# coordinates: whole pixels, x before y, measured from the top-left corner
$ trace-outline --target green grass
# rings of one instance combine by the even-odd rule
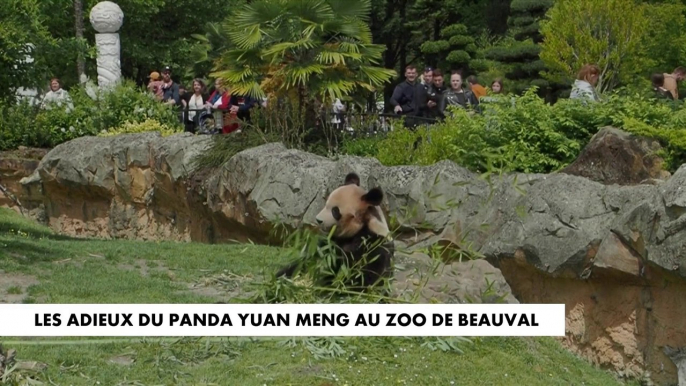
[[[148,338],[0,338],[6,349],[17,349],[17,360],[45,362],[48,368],[36,377],[47,384],[68,385],[172,385],[176,384],[257,385],[491,385],[609,385],[620,383],[610,374],[597,369],[566,351],[551,338],[479,338],[468,344],[451,339],[423,338],[277,339],[199,338],[170,339]],[[260,278],[264,272],[274,270],[288,258],[279,248],[248,245],[210,245],[190,243],[84,240],[60,236],[5,209],[0,209],[0,302],[5,302],[9,292],[27,302],[66,303],[211,303],[218,301],[240,301],[241,289]],[[194,283],[202,290],[192,291],[188,286]]]

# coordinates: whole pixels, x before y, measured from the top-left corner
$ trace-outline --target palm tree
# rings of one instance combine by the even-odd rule
[[[300,110],[312,108],[314,102],[327,103],[362,90],[375,91],[395,76],[395,71],[378,66],[386,46],[374,44],[368,22],[371,5],[370,0],[256,0],[238,7],[222,26],[226,37],[226,45],[215,62],[215,71],[212,75],[220,79],[235,93],[260,98],[266,97],[268,93],[279,96],[290,96],[297,100]]]

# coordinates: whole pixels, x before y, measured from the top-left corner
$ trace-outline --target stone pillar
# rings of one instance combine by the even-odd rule
[[[101,90],[114,85],[121,79],[120,46],[120,40],[118,32],[123,23],[124,16],[122,11],[118,5],[110,1],[102,1],[97,4],[91,9],[90,16],[90,21],[94,29],[99,33],[95,34],[97,50],[97,64],[98,84]]]

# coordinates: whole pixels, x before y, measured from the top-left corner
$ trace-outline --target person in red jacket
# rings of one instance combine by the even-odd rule
[[[215,89],[212,93],[208,98],[205,106],[220,110],[219,113],[223,115],[226,113],[229,108],[231,96],[226,88],[224,87],[218,78],[215,82]],[[232,131],[232,126],[228,119],[222,119],[222,133],[226,134]]]

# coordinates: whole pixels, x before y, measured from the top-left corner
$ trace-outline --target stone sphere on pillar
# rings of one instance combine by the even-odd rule
[[[90,16],[90,22],[95,30],[100,33],[116,33],[121,27],[123,23],[124,15],[120,7],[116,3],[109,1],[102,1],[97,4],[91,9]]]

